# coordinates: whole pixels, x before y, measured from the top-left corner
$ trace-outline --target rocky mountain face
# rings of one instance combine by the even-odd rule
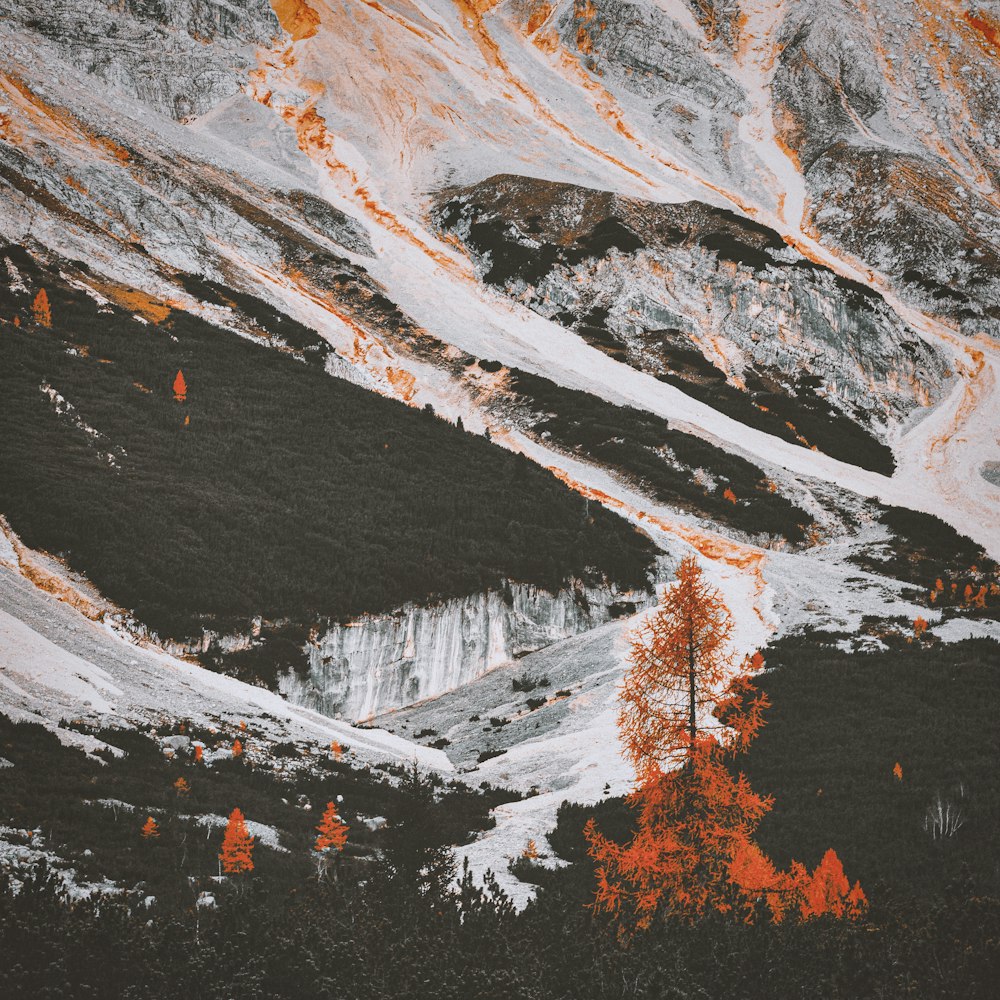
[[[256,66],[255,49],[271,42],[280,33],[279,21],[267,0],[99,0],[83,4],[74,0],[55,0],[40,9],[38,4],[16,0],[6,5],[8,21],[26,33],[50,42],[63,60],[95,78],[95,83],[117,88],[162,113],[180,121],[199,116],[241,91],[247,80],[248,71]]]
[[[844,253],[891,277],[900,291],[920,306],[956,320],[995,329],[998,302],[996,245],[1000,219],[995,192],[1000,164],[1000,83],[994,68],[1000,51],[997,4],[977,2],[931,5],[900,0],[872,7],[850,3],[691,2],[666,5],[630,4],[614,0],[592,0],[562,7],[549,23],[560,48],[571,54],[590,79],[659,139],[681,163],[750,204],[781,215],[835,252]],[[769,130],[805,186],[801,192],[774,182],[785,169],[760,145]],[[758,131],[754,106],[762,87],[772,121]],[[702,33],[691,31],[687,11],[695,18]]]
[[[810,0],[393,0],[349,5],[326,0],[59,0],[43,5],[11,0],[0,14],[0,238],[44,260],[74,261],[73,279],[162,332],[157,316],[185,310],[227,330],[262,339],[240,296],[251,295],[326,341],[328,373],[437,414],[549,468],[566,486],[630,519],[667,555],[698,551],[761,634],[802,617],[796,573],[815,570],[809,547],[855,544],[856,514],[870,498],[940,516],[1000,552],[997,337],[1000,332],[1000,5],[979,0],[892,0],[876,5]],[[393,619],[343,622],[310,652],[310,676],[293,696],[322,709],[360,715],[444,691],[535,642],[593,627],[568,589],[515,612],[484,590],[452,610],[409,608]],[[511,386],[531,377],[577,395],[525,400]],[[666,434],[685,434],[716,451],[682,460]],[[607,418],[607,407],[634,408],[625,424]],[[775,525],[754,531],[753,519],[765,509]],[[770,547],[788,543],[801,548],[772,559]]]
[[[808,191],[807,223],[816,234],[894,278],[923,307],[958,320],[973,329],[985,326],[996,334],[1000,291],[997,249],[1000,226],[995,190],[1000,178],[1000,82],[994,69],[1000,53],[996,4],[891,4],[869,9],[842,2],[804,5],[779,31],[780,54],[773,81],[779,135],[799,160]]]
[[[554,594],[515,583],[505,593],[488,592],[430,607],[409,606],[390,616],[374,616],[330,629],[309,647],[308,670],[287,672],[279,681],[279,690],[292,702],[336,718],[360,721],[436,696],[473,681],[499,665],[597,627],[615,618],[629,615],[650,604],[650,594],[582,587]]]
[[[870,429],[881,439],[913,410],[938,400],[946,382],[944,361],[902,322],[877,294],[809,261],[765,227],[704,203],[654,204],[571,186],[508,176],[443,195],[435,218],[443,230],[458,237],[474,258],[481,279],[554,321],[567,325],[593,344],[636,368],[695,389],[715,379],[748,396],[749,407],[766,388],[779,397],[828,402],[833,411],[822,414],[830,432],[842,415]],[[776,421],[775,432],[799,432]]]

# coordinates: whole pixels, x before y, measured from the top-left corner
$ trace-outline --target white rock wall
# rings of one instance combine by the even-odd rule
[[[289,673],[280,683],[280,691],[291,701],[330,715],[356,721],[434,696],[478,677],[497,665],[603,623],[612,616],[611,606],[619,601],[645,605],[649,595],[591,588],[561,591],[555,595],[531,586],[516,584],[511,587],[509,604],[499,592],[482,593],[428,607],[409,605],[390,615],[363,617],[350,624],[332,627],[311,649],[308,675]]]

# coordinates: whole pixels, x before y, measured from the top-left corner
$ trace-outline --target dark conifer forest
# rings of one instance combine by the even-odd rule
[[[232,299],[253,310],[260,345],[178,309],[162,308],[163,318],[138,321],[122,307],[99,303],[15,247],[4,249],[27,276],[46,290],[52,320],[13,325],[11,317],[28,312],[31,296],[6,294],[0,304],[0,417],[5,431],[0,440],[0,507],[26,544],[63,556],[108,596],[166,638],[198,636],[202,627],[241,628],[254,617],[307,623],[393,609],[407,601],[447,598],[500,587],[504,578],[555,590],[575,579],[646,589],[653,550],[650,542],[613,512],[585,501],[539,467],[437,417],[327,375],[323,365],[331,350],[317,335],[247,295]],[[173,384],[182,371],[187,395],[176,399]]]

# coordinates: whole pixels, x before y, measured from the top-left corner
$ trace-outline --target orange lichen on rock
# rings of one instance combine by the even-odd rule
[[[964,12],[963,16],[970,26],[974,28],[992,50],[994,55],[1000,55],[1000,22],[984,10],[970,11]]]
[[[168,317],[172,309],[172,305],[134,288],[129,288],[110,282],[92,281],[95,290],[118,305],[152,323],[158,324]]]
[[[386,17],[394,23],[397,24],[426,42],[432,42],[433,38],[432,34],[417,27],[408,19],[388,10],[375,0],[361,0],[365,5]],[[445,30],[443,34],[449,38],[451,37]]]
[[[411,401],[416,391],[416,381],[414,375],[404,369],[389,367],[386,370],[386,377],[396,391],[400,398],[407,402]]]
[[[466,27],[487,63],[500,72],[514,89],[529,102],[539,118],[582,148],[647,183],[645,175],[577,134],[560,119],[556,117],[534,91],[514,74],[501,53],[499,45],[490,34],[482,18],[483,4],[477,0],[456,0],[456,5],[466,16]],[[595,107],[599,114],[612,122],[617,130],[631,141],[635,141],[619,118],[615,121],[612,96],[588,77],[573,57],[561,51],[565,65],[581,74],[584,85],[591,89],[597,87],[606,100],[606,107]],[[560,49],[558,38],[542,40],[545,33],[539,33],[534,40],[536,47],[548,52],[554,52]]]
[[[4,535],[14,552],[18,567],[22,575],[37,588],[46,592],[79,611],[86,617],[95,621],[103,620],[105,609],[98,606],[70,582],[68,567],[64,567],[65,577],[47,569],[42,563],[39,554],[25,546],[9,527],[4,519],[0,515],[0,535]],[[63,565],[54,557],[49,557],[56,565]]]
[[[251,84],[247,90],[249,96],[278,113],[295,131],[299,148],[341,183],[350,196],[370,217],[387,231],[406,240],[447,271],[459,277],[467,277],[454,259],[438,251],[422,239],[390,210],[386,208],[357,173],[337,156],[334,135],[329,131],[325,118],[316,109],[315,100],[326,89],[316,81],[300,80],[300,86],[315,96],[300,104],[283,101],[267,86],[267,70],[263,67],[250,73]],[[274,58],[286,68],[294,64],[294,56],[289,49]]]
[[[270,0],[272,8],[283,30],[295,41],[299,41],[312,37],[316,34],[320,24],[319,14],[304,0]]]
[[[532,37],[532,43],[539,51],[549,54],[554,54],[559,47],[560,43],[559,35],[552,29],[548,28],[538,32]]]
[[[85,145],[92,150],[102,152],[120,163],[127,163],[131,157],[128,151],[107,136],[100,135],[65,108],[58,107],[35,93],[26,82],[15,76],[0,74],[0,93],[6,93],[11,99],[39,128],[42,132],[55,133],[79,145]]]
[[[526,26],[526,33],[530,35],[534,34],[551,16],[553,9],[550,3],[541,3],[533,8],[529,16]]]
[[[15,127],[13,117],[5,111],[0,113],[0,139],[12,144],[18,144],[23,137],[21,132]]]
[[[983,396],[991,390],[981,377],[986,371],[984,353],[963,342],[962,346],[971,366],[960,363],[956,366],[959,374],[965,381],[962,392],[962,401],[954,413],[948,428],[933,437],[930,442],[930,452],[931,456],[950,442],[971,420]],[[954,337],[946,339],[953,343],[960,343]]]

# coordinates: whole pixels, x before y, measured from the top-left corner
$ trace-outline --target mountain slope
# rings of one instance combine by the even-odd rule
[[[296,701],[359,718],[459,689],[458,703],[490,688],[483,674],[519,654],[560,656],[557,641],[594,648],[579,664],[595,700],[560,721],[566,764],[587,797],[618,767],[608,735],[620,658],[606,638],[633,625],[644,597],[609,587],[593,605],[579,577],[634,587],[667,579],[674,559],[695,552],[737,616],[740,652],[788,632],[818,627],[859,648],[910,632],[918,614],[942,640],[995,633],[996,558],[1000,557],[999,331],[1000,10],[984,0],[765,3],[761,0],[272,0],[60,0],[46,8],[14,0],[0,17],[0,237],[29,256],[6,253],[0,344],[21,377],[5,512],[37,547],[70,552],[87,536],[93,549],[80,565],[126,610],[183,600],[183,637],[221,668],[278,686]],[[158,445],[141,469],[126,525],[169,512],[172,573],[149,598],[157,551],[93,526],[108,492],[58,495],[59,482],[110,482],[148,432]],[[211,498],[190,453],[179,485],[173,449],[206,429],[214,432],[210,460],[240,452],[243,493],[213,474]],[[477,766],[528,785],[548,748],[518,727],[517,769],[486,760]],[[544,827],[561,798],[558,775],[545,774],[540,804],[511,807],[517,834]],[[167,388],[180,366],[190,375],[189,428],[152,428],[148,414],[181,415]],[[189,553],[208,541],[214,575],[187,585]],[[203,372],[233,406],[220,417],[200,395]],[[52,295],[52,329],[38,319],[39,266]],[[228,645],[212,626],[266,617]],[[45,461],[31,468],[29,444],[42,426]],[[123,566],[101,572],[112,540]],[[482,473],[460,503],[465,468]],[[547,590],[504,592],[508,578]],[[388,442],[392,457],[352,454]],[[87,312],[77,338],[70,303]],[[322,494],[332,482],[340,515]]]

